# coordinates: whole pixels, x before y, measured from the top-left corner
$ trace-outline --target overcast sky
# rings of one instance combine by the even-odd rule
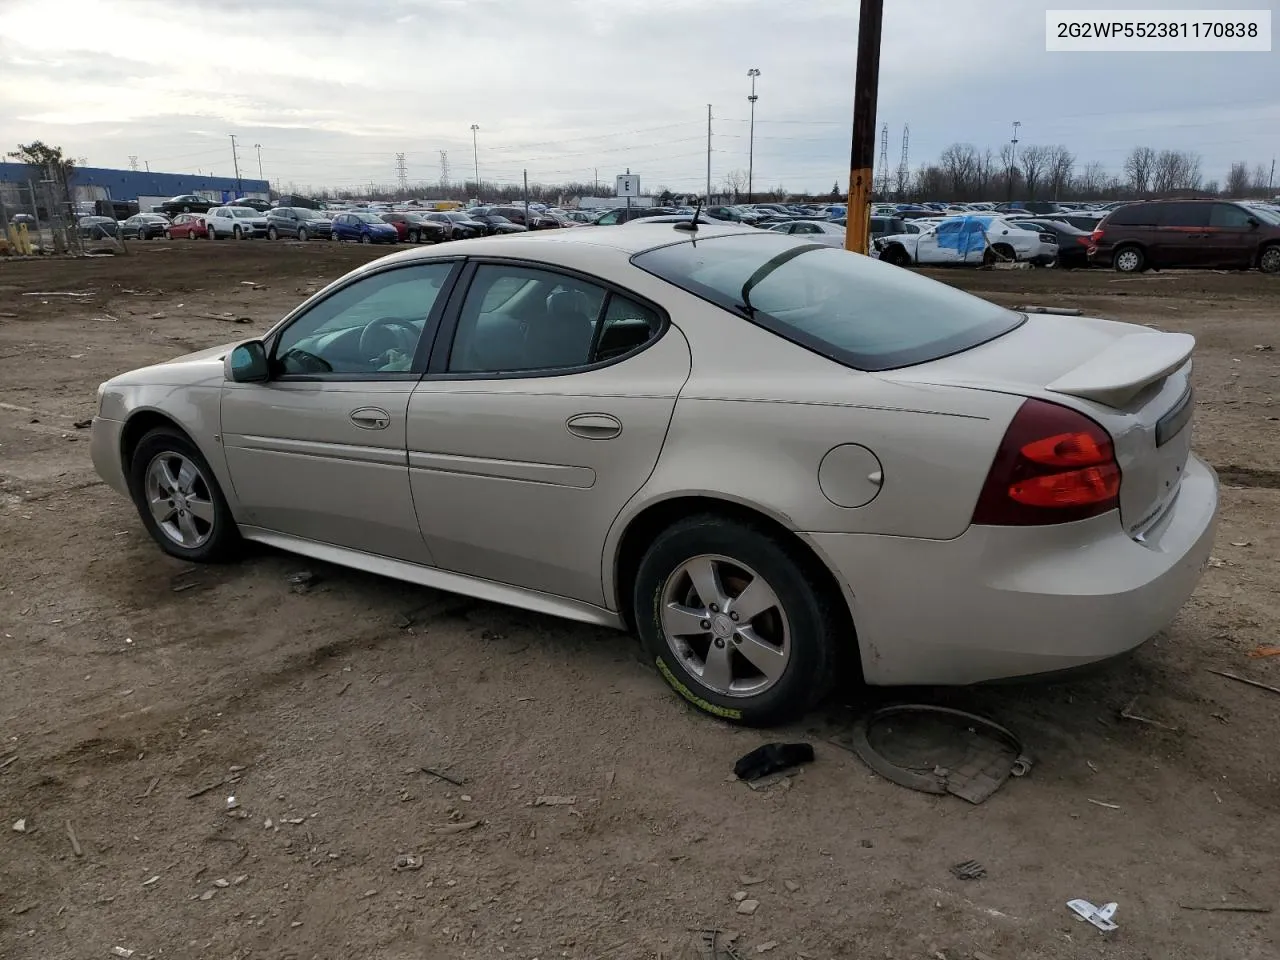
[[[0,0],[0,147],[41,138],[96,166],[127,167],[131,154],[158,171],[232,173],[230,133],[238,136],[242,174],[257,175],[260,143],[262,171],[274,182],[318,187],[396,182],[396,153],[404,152],[410,182],[440,178],[440,150],[447,150],[453,180],[475,175],[470,125],[477,124],[481,178],[515,182],[527,167],[531,181],[611,180],[628,166],[649,185],[695,190],[705,181],[706,104],[713,108],[712,181],[748,164],[748,68],[758,68],[754,178],[756,186],[821,191],[847,179],[857,27],[855,0],[247,0]],[[878,122],[888,124],[890,166],[897,166],[904,123],[909,123],[912,168],[957,140],[999,149],[1019,119],[1021,143],[1065,144],[1084,162],[1096,159],[1117,172],[1133,144],[1194,150],[1202,155],[1205,179],[1223,179],[1232,160],[1269,164],[1280,149],[1280,53],[1078,54],[1044,52],[1044,9],[1106,7],[1090,0],[886,0]],[[1140,3],[1129,7],[1276,7],[1280,0]]]

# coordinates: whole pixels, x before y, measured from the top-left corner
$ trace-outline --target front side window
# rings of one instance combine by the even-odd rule
[[[1023,322],[1023,316],[922,276],[844,250],[762,232],[755,235],[717,237],[674,244],[635,255],[633,264],[738,316],[846,366],[871,371],[893,369],[932,360],[968,349],[1011,331]]]
[[[1232,204],[1214,203],[1210,215],[1210,226],[1239,230],[1248,228],[1250,224],[1251,214],[1242,208]]]
[[[339,290],[307,310],[283,331],[274,347],[273,374],[277,376],[297,375],[411,373],[414,355],[434,305],[453,268],[453,263],[443,262],[402,267],[365,277]]]

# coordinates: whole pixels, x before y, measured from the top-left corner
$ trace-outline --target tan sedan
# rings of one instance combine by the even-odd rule
[[[572,619],[636,630],[666,682],[700,710],[743,723],[771,723],[804,711],[850,669],[871,684],[965,683],[1069,668],[1126,652],[1166,626],[1196,585],[1212,539],[1217,498],[1214,474],[1190,452],[1190,337],[1100,320],[1018,314],[886,264],[801,239],[745,228],[653,223],[482,239],[404,252],[364,265],[308,299],[260,337],[124,374],[101,385],[91,447],[98,472],[134,503],[160,548],[188,561],[224,560],[244,538],[319,559]]]

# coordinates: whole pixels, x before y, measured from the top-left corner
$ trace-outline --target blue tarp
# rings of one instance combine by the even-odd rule
[[[986,247],[986,233],[994,218],[990,216],[964,216],[945,220],[939,223],[936,231],[937,241],[940,248],[956,250],[966,261],[974,253],[981,255]]]

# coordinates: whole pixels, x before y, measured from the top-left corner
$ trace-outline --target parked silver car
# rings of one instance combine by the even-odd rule
[[[302,303],[262,336],[127,373],[101,385],[92,433],[93,461],[104,480],[134,501],[144,525],[164,551],[190,561],[223,560],[243,538],[335,563],[577,620],[636,630],[666,682],[701,711],[757,725],[796,715],[828,691],[850,661],[871,684],[957,684],[1071,668],[1128,651],[1168,625],[1197,583],[1214,535],[1216,476],[1190,451],[1192,337],[1097,319],[1022,315],[864,256],[753,228],[652,224],[489,238],[404,252],[362,266]]]

